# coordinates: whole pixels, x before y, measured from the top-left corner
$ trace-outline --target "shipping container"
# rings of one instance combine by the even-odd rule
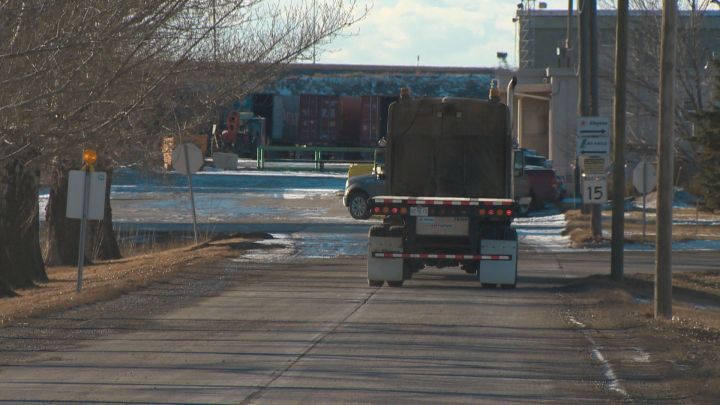
[[[252,97],[252,111],[254,116],[261,117],[265,118],[266,125],[265,130],[267,134],[273,134],[274,129],[273,114],[273,94],[254,94]]]
[[[296,143],[298,136],[298,128],[300,109],[300,96],[287,96],[275,95],[273,98],[273,110],[272,119],[273,123],[271,137],[272,143],[277,144],[289,144]]]
[[[335,146],[357,146],[360,144],[359,139],[360,132],[361,112],[362,101],[361,97],[353,96],[342,96],[340,99],[340,118],[339,123],[340,127],[340,131],[335,141]]]
[[[340,129],[339,123],[340,113],[340,97],[336,96],[314,95],[309,95],[305,94],[300,96],[300,110],[298,136],[299,143],[318,145],[331,145],[337,140]]]
[[[361,145],[366,146],[374,145],[380,137],[379,133],[381,108],[380,105],[382,99],[378,96],[362,96],[361,118],[360,134],[358,139]]]
[[[387,133],[387,125],[388,109],[390,104],[398,99],[397,97],[381,96],[362,96],[362,115],[359,139],[361,146],[376,146],[379,139],[385,137]]]

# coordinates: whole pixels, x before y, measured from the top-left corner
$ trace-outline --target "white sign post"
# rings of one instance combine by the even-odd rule
[[[636,167],[633,172],[633,184],[637,191],[641,193],[643,197],[643,242],[645,241],[646,235],[646,195],[655,188],[656,180],[656,174],[655,169],[649,162],[642,160]]]
[[[74,170],[69,172],[67,204],[66,205],[66,218],[73,218],[81,220],[79,245],[78,252],[78,274],[76,291],[80,292],[82,288],[84,263],[85,244],[87,229],[87,220],[100,220],[104,218],[105,197],[106,185],[106,172],[90,172],[89,168],[85,170]]]
[[[192,182],[192,174],[198,171],[202,166],[204,160],[200,149],[195,145],[191,143],[184,143],[175,149],[172,156],[173,164],[175,170],[187,176],[188,181],[192,212],[194,240],[196,245],[198,243],[197,224],[196,210]]]
[[[603,204],[607,202],[607,179],[603,176],[594,176],[596,177],[583,178],[582,183],[582,196],[584,204]]]
[[[582,199],[584,204],[603,204],[607,202],[607,180],[605,176],[610,150],[610,119],[606,117],[591,117],[577,117],[577,157],[583,173],[581,184],[582,192]]]

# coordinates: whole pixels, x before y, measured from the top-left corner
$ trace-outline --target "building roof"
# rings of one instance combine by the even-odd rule
[[[276,81],[262,91],[280,95],[299,95],[304,94],[346,96],[376,95],[381,96],[397,96],[401,87],[410,87],[414,95],[440,97],[448,96],[463,97],[487,97],[491,81],[494,76],[494,70],[487,68],[427,67],[395,66],[346,65],[295,64],[290,66]]]
[[[565,17],[568,13],[567,9],[536,9],[529,12],[534,16],[543,17]],[[654,15],[658,16],[662,14],[662,10],[629,10],[629,17],[634,17],[648,15]],[[596,14],[601,17],[616,16],[617,12],[615,9],[599,9]],[[716,18],[720,17],[720,10],[713,10],[705,10],[696,12],[706,17],[711,17]],[[688,17],[692,15],[692,10],[682,10],[682,9],[678,11],[678,15],[682,17]],[[517,15],[521,15],[526,13],[526,10],[517,10]],[[577,10],[573,10],[572,15],[577,17]]]

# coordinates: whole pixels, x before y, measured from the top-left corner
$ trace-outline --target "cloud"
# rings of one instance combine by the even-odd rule
[[[415,65],[420,54],[420,65],[441,66],[469,66],[492,67],[497,66],[496,51],[509,52],[509,62],[513,61],[515,42],[515,26],[512,19],[515,14],[517,1],[499,0],[375,0],[369,16],[350,30],[356,35],[339,38],[327,47],[331,51],[323,53],[317,61],[327,63]],[[547,1],[550,7],[565,7],[568,3],[563,0]]]

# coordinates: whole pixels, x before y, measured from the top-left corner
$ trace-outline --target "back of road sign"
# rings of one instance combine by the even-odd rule
[[[636,167],[633,172],[633,184],[638,192],[644,195],[653,190],[656,184],[656,172],[653,165],[646,161],[641,161]]]
[[[85,182],[85,176],[86,172],[81,170],[71,170],[69,174],[68,192],[66,212],[66,217],[69,218],[81,219],[83,212],[83,201]],[[103,219],[104,215],[106,180],[107,177],[105,172],[92,172],[87,174],[90,176],[90,190],[89,195],[88,220],[98,220]]]
[[[195,173],[201,168],[204,162],[201,150],[194,144],[190,143],[180,144],[173,152],[172,157],[174,170],[186,175]],[[184,148],[187,148],[187,154],[184,149]]]

